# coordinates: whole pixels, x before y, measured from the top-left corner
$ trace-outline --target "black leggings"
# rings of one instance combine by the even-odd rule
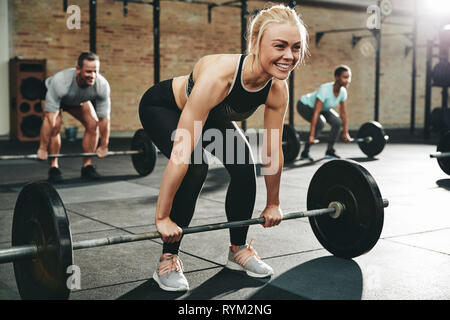
[[[315,135],[316,139],[319,136],[327,121],[330,125],[331,129],[328,140],[328,148],[330,151],[333,147],[339,135],[340,130],[342,125],[342,120],[335,110],[329,109],[331,110],[323,111],[321,112],[317,121]],[[306,121],[311,122],[313,115],[313,109],[305,105],[299,100],[297,103],[297,110],[299,113]],[[305,149],[309,148],[309,144],[305,144]]]
[[[210,114],[203,127],[203,135],[207,129],[215,129],[217,134],[219,130],[223,138],[223,148],[214,148],[211,153],[217,157],[229,173],[230,177],[225,203],[226,216],[228,221],[234,221],[250,219],[253,212],[256,193],[256,171],[250,147],[242,132],[235,123],[224,119],[216,119]],[[166,157],[170,158],[173,145],[172,134],[177,127],[181,112],[177,106],[172,92],[172,80],[165,80],[148,89],[141,99],[139,109],[140,120],[144,129],[152,141]],[[186,174],[174,198],[170,214],[170,218],[180,227],[187,227],[193,216],[197,199],[207,176],[208,166],[206,159],[200,162],[193,160],[204,159],[205,149],[212,141],[202,141],[195,148]],[[230,229],[230,242],[234,245],[245,245],[249,226]],[[163,243],[163,253],[178,254],[180,243]],[[200,153],[201,157],[195,156]]]

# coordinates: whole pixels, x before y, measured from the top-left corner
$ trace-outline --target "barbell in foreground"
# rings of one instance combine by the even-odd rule
[[[14,211],[12,231],[12,248],[0,250],[0,263],[13,262],[16,281],[20,296],[24,299],[68,299],[70,291],[67,286],[68,275],[67,268],[74,264],[73,251],[77,250],[161,238],[157,231],[147,233],[123,235],[72,242],[72,235],[65,207],[57,191],[48,182],[33,182],[26,185],[19,194]],[[313,231],[320,243],[330,252],[336,256],[344,258],[354,258],[371,250],[378,240],[382,231],[384,216],[384,209],[390,203],[381,197],[380,191],[374,179],[367,170],[354,161],[344,160],[332,160],[321,166],[314,175],[308,188],[307,201],[307,211],[284,213],[283,220],[308,217]],[[183,234],[189,234],[258,224],[262,224],[266,221],[262,217],[248,220],[219,223],[183,228]]]

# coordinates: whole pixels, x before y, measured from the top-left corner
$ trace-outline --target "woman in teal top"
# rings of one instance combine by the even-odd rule
[[[325,154],[327,158],[339,158],[333,147],[336,140],[339,134],[342,125],[343,131],[342,137],[345,142],[350,142],[351,138],[348,132],[346,106],[345,102],[347,98],[347,87],[351,81],[351,71],[348,66],[342,65],[337,67],[334,73],[335,77],[335,81],[322,84],[315,92],[309,93],[301,97],[297,104],[297,109],[300,115],[306,120],[311,123],[310,135],[306,144],[304,150],[301,154],[301,159],[306,159],[313,160],[309,155],[310,145],[315,144],[315,139],[319,134],[327,121],[331,126],[331,130],[329,136],[327,150]],[[339,105],[339,114],[333,109]]]

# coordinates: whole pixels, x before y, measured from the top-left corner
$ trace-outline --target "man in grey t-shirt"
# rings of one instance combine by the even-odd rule
[[[79,56],[76,68],[64,69],[46,80],[47,91],[45,101],[45,113],[40,135],[40,144],[37,154],[38,159],[46,160],[49,154],[56,154],[60,152],[61,144],[60,130],[62,123],[62,110],[66,111],[82,123],[85,129],[82,144],[83,152],[96,152],[100,158],[107,157],[110,132],[110,111],[111,107],[110,96],[110,88],[107,80],[99,74],[100,61],[98,56],[91,52],[84,52]],[[99,180],[100,176],[92,164],[92,157],[84,157],[81,172],[81,177],[90,180]],[[63,178],[58,166],[58,158],[50,159],[49,182],[62,182]],[[100,132],[101,145],[97,148],[99,134]]]

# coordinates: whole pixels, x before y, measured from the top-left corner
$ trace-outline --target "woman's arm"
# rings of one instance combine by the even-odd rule
[[[197,73],[194,87],[182,111],[175,134],[173,147],[170,158],[163,175],[158,198],[155,219],[157,230],[161,234],[163,242],[178,242],[181,237],[181,230],[169,217],[175,195],[188,169],[190,158],[195,146],[199,140],[205,122],[211,109],[225,98],[228,88],[228,80],[223,70],[221,72],[216,65],[211,64],[202,67]]]
[[[274,80],[269,96],[267,100],[264,115],[264,136],[262,149],[263,151],[262,158],[264,169],[263,170],[267,193],[266,207],[260,217],[265,217],[266,221],[264,225],[265,228],[275,226],[281,223],[282,215],[280,207],[279,193],[281,180],[281,176],[284,160],[282,149],[282,133],[285,115],[288,104],[288,89],[285,81],[278,81]]]
[[[339,113],[342,121],[342,125],[343,129],[342,137],[345,142],[350,142],[351,140],[351,138],[348,132],[348,125],[347,116],[346,103],[343,101],[341,101],[340,104]]]
[[[315,134],[317,122],[319,118],[320,113],[322,110],[323,106],[323,102],[319,99],[317,97],[314,107],[313,114],[310,126],[311,126],[310,131],[310,135],[308,140],[309,144],[314,144],[315,142]]]

